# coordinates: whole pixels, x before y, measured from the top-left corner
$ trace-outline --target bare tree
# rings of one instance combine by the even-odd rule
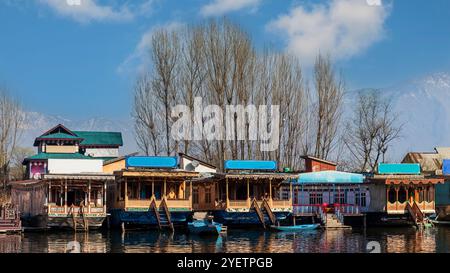
[[[160,154],[161,141],[160,140],[161,132],[163,129],[160,125],[161,118],[158,114],[158,104],[155,102],[151,79],[147,76],[143,76],[136,82],[134,93],[134,98],[133,117],[135,121],[135,131],[137,146],[147,155],[156,155]]]
[[[162,104],[165,127],[165,136],[166,154],[169,155],[174,151],[178,150],[171,146],[170,135],[170,127],[173,122],[170,115],[171,109],[176,103],[177,98],[176,85],[177,87],[178,65],[178,59],[180,55],[179,37],[176,31],[170,31],[165,29],[161,29],[156,31],[152,37],[152,43],[151,54],[153,62],[153,71],[152,86],[157,99],[159,99]]]
[[[344,137],[344,143],[350,153],[350,161],[357,163],[353,167],[360,171],[366,171],[373,172],[378,164],[384,157],[388,150],[391,143],[400,137],[402,125],[398,124],[398,114],[393,111],[392,106],[388,99],[381,97],[375,90],[359,91],[357,103],[352,120],[346,125],[347,131]]]
[[[23,167],[23,161],[28,157],[33,155],[34,153],[33,149],[29,148],[21,147],[16,147],[13,153],[11,164],[10,174],[11,180],[19,180],[26,179],[27,174],[26,173],[26,169],[24,165]]]
[[[6,188],[6,185],[9,179],[11,163],[13,159],[13,154],[15,150],[22,133],[22,128],[24,120],[24,116],[20,104],[16,100],[12,98],[4,91],[0,91],[0,175],[3,183],[3,187]]]
[[[315,90],[316,100],[315,111],[316,115],[315,120],[316,124],[315,131],[315,150],[314,155],[319,158],[328,159],[329,156],[334,147],[341,118],[342,112],[342,106],[344,90],[344,86],[342,78],[336,78],[331,62],[330,57],[326,57],[319,55],[316,60],[315,67]]]

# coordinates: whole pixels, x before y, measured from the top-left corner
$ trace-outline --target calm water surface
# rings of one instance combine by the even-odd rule
[[[81,233],[75,234],[68,232],[26,233],[22,235],[0,235],[0,253],[65,253],[70,251],[72,242],[78,242],[82,253],[342,253],[353,253],[366,252],[367,242],[376,241],[381,245],[381,251],[389,253],[450,253],[450,228],[433,228],[422,231],[417,231],[412,228],[385,228],[383,229],[369,229],[365,232],[352,230],[322,230],[293,233],[277,233],[260,231],[236,230],[230,230],[226,236],[194,236],[181,232],[177,232],[173,234],[154,231],[128,231],[124,234],[112,231]]]

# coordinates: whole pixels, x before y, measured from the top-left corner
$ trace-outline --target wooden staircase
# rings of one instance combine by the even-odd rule
[[[79,212],[78,213],[78,218],[76,213],[75,212],[75,206],[73,205],[70,207],[69,212],[69,216],[71,217],[72,223],[72,227],[75,232],[79,230],[79,229],[85,231],[86,233],[89,229],[89,225],[87,217],[86,219],[85,211],[86,207],[82,204],[80,204]]]
[[[266,220],[267,218],[271,225],[276,225],[279,223],[278,222],[275,215],[271,209],[269,204],[267,200],[264,200],[260,207],[256,199],[253,199],[250,209],[252,210],[253,209],[257,214],[258,218],[262,225],[265,230],[266,226]]]
[[[265,215],[269,218],[271,225],[277,225],[278,223],[278,222],[275,215],[271,209],[269,204],[267,200],[268,199],[265,199],[262,204],[262,210]]]
[[[258,218],[260,221],[264,229],[266,228],[265,222],[265,218],[264,214],[261,209],[256,199],[253,199],[252,204],[251,202],[250,210],[254,209],[253,210],[257,213]]]
[[[174,226],[171,220],[171,217],[169,209],[167,205],[166,199],[164,198],[161,203],[158,209],[155,198],[153,199],[150,205],[150,211],[153,212],[157,220],[158,226],[160,230],[168,229],[172,231],[174,230]]]
[[[419,228],[423,226],[424,225],[425,217],[424,213],[423,213],[415,201],[412,205],[408,202],[406,206],[406,209],[410,215],[413,220],[415,226],[419,227]]]

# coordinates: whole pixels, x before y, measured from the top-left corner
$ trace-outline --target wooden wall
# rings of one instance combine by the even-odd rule
[[[46,198],[47,186],[44,182],[40,184],[27,187],[18,186],[11,189],[11,201],[18,209],[22,217],[30,217],[47,214],[45,208]]]

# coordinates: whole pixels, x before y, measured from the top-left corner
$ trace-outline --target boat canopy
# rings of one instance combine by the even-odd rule
[[[333,171],[323,171],[319,172],[313,172],[300,174],[298,178],[293,184],[360,184],[364,182],[364,176],[361,174],[349,173],[345,172]]]

